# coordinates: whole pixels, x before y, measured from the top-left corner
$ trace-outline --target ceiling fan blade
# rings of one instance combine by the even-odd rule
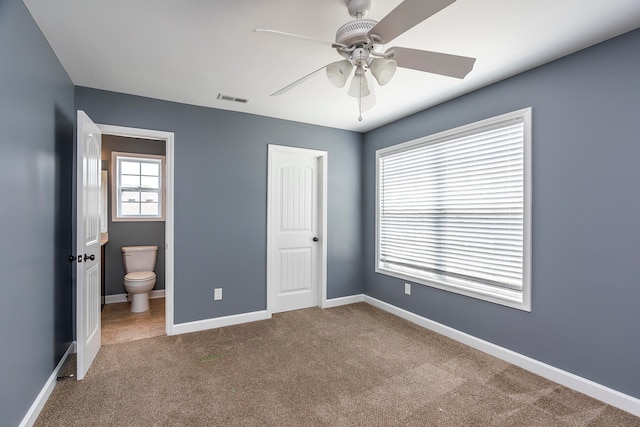
[[[306,36],[299,35],[275,30],[267,29],[254,29],[253,32],[264,33],[287,38],[300,40],[319,44],[331,46],[335,43],[334,42],[318,39]]]
[[[387,50],[387,53],[393,51],[391,58],[396,59],[398,67],[400,67],[447,76],[462,79],[472,70],[476,59],[474,58],[421,50],[399,47],[394,47]]]
[[[322,67],[312,72],[297,80],[292,83],[273,93],[269,96],[277,96],[282,94],[286,92],[307,80],[320,71],[324,70],[327,66],[322,66]]]
[[[382,39],[382,43],[387,43],[416,25],[425,20],[456,1],[457,0],[405,0],[380,21],[369,31],[369,35],[375,35]]]

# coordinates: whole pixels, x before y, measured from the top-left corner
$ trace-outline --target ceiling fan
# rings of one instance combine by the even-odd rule
[[[270,96],[277,96],[290,90],[324,69],[330,82],[337,87],[344,87],[355,66],[348,94],[358,99],[359,115],[358,120],[362,121],[362,111],[375,103],[373,88],[369,83],[366,74],[369,70],[380,86],[387,84],[395,74],[396,68],[400,67],[462,79],[472,70],[476,59],[468,57],[401,47],[392,47],[383,51],[383,46],[413,27],[456,1],[457,0],[405,0],[380,21],[364,19],[371,5],[371,0],[347,0],[348,13],[356,19],[345,24],[337,30],[335,42],[330,42],[309,37],[267,29],[256,29],[255,31],[329,45],[337,50],[344,59],[331,63],[312,72],[275,92]]]

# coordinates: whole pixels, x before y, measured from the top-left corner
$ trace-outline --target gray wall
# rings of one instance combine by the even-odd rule
[[[154,287],[156,290],[165,288],[165,221],[158,221],[112,222],[111,154],[113,151],[131,153],[165,155],[165,142],[145,139],[132,138],[110,135],[103,135],[102,142],[102,163],[103,169],[108,171],[109,180],[108,205],[108,225],[109,241],[105,247],[105,295],[115,295],[125,293],[124,280],[124,271],[121,248],[127,246],[156,245],[158,249],[155,272],[156,276],[156,283]]]
[[[181,323],[266,309],[266,217],[267,195],[267,144],[277,144],[324,150],[329,152],[328,215],[328,298],[363,293],[361,254],[361,134],[240,113],[162,101],[80,87],[76,87],[76,108],[84,110],[97,123],[175,132],[175,296],[175,323]],[[214,287],[223,287],[223,300],[214,302],[212,296]]]
[[[638,333],[640,322],[640,115],[640,29],[365,134],[364,153],[364,257],[366,294],[457,329],[631,395],[640,398],[640,341]],[[528,313],[417,284],[409,297],[403,294],[403,281],[374,273],[375,241],[375,151],[380,148],[529,106],[533,106],[533,197],[532,312]]]
[[[74,95],[72,83],[32,19],[23,2],[18,0],[0,0],[0,151],[0,275],[2,295],[0,299],[0,365],[3,371],[0,386],[0,425],[12,426],[19,424],[72,341],[72,297],[71,264],[66,259],[71,253],[71,197],[73,161]]]

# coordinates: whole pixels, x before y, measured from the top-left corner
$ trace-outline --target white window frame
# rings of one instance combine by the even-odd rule
[[[165,202],[166,198],[165,171],[165,156],[160,155],[120,152],[113,151],[111,157],[111,174],[112,178],[111,182],[112,218],[112,222],[134,222],[165,221]],[[146,160],[158,161],[160,165],[159,187],[160,186],[158,195],[159,215],[120,215],[118,209],[121,202],[120,197],[120,192],[119,159]]]
[[[435,134],[385,148],[376,151],[376,235],[375,268],[376,272],[411,282],[436,288],[530,312],[531,308],[531,124],[532,108],[526,108]],[[381,178],[380,173],[381,159],[391,154],[396,154],[437,142],[446,144],[448,140],[453,140],[462,134],[467,135],[490,126],[494,126],[513,120],[521,120],[524,125],[523,144],[523,235],[522,290],[509,289],[470,280],[464,280],[427,273],[418,275],[413,271],[404,270],[397,266],[389,268],[381,261],[380,250],[380,234]]]

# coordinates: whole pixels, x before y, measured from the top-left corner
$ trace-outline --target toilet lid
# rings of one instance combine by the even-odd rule
[[[125,280],[132,281],[142,281],[152,279],[156,277],[155,273],[151,271],[143,271],[139,272],[132,272],[125,275]]]

